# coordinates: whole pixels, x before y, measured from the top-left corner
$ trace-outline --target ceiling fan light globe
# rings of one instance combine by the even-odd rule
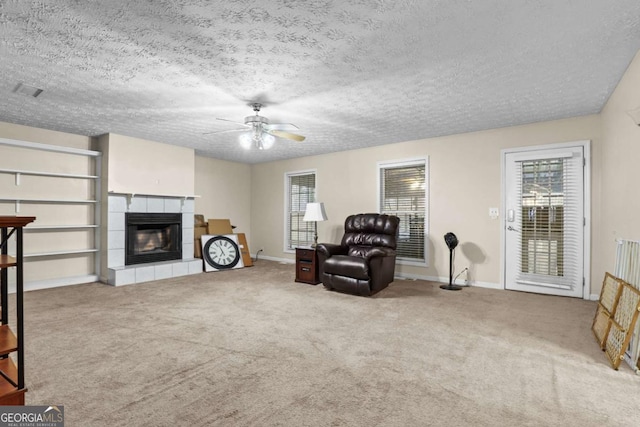
[[[272,135],[263,132],[262,137],[262,148],[266,150],[267,149],[269,149],[274,145],[275,141],[275,137]]]
[[[248,150],[251,148],[253,140],[251,133],[244,133],[239,136],[239,141],[240,145],[243,149]]]

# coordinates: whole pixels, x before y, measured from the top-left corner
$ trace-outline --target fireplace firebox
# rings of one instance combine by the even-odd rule
[[[182,214],[178,213],[125,213],[126,224],[125,239],[126,243],[125,264],[129,265],[182,259]]]

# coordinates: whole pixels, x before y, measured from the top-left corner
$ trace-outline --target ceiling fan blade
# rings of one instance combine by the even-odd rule
[[[246,128],[250,128],[251,126],[244,123],[239,122],[227,119],[220,118],[216,118],[216,120],[218,120],[233,123],[240,126],[244,127],[240,129],[235,129],[216,131],[203,133],[203,135],[218,134],[232,132],[246,131]]]
[[[295,134],[283,131],[275,130],[270,130],[266,132],[269,133],[275,136],[300,142],[304,141],[305,137],[300,135]]]
[[[216,118],[216,120],[229,122],[243,126],[248,127],[252,126],[250,125],[248,125],[243,122],[239,122],[232,120],[220,118]]]
[[[203,135],[207,135],[218,134],[236,132],[245,132],[248,130],[245,128],[241,128],[243,129],[235,129],[218,131],[208,132],[201,134]]]
[[[267,130],[278,130],[282,131],[289,130],[299,130],[299,127],[293,124],[289,123],[272,123],[264,126]]]

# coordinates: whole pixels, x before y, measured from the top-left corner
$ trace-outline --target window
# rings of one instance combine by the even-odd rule
[[[427,261],[425,243],[425,237],[427,233],[426,215],[427,211],[427,159],[418,159],[378,164],[379,174],[379,208],[381,213],[394,215],[400,217],[400,224],[397,249],[397,258],[401,263],[426,265]]]
[[[315,201],[315,171],[305,171],[286,174],[287,199],[285,233],[285,250],[292,250],[299,246],[309,246],[314,240],[314,222],[304,222],[303,219],[307,203]]]

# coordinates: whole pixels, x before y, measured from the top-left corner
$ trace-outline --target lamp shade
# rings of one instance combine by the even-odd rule
[[[315,202],[313,203],[307,203],[306,208],[305,214],[302,221],[324,221],[328,219],[324,208],[324,204],[321,202]]]

